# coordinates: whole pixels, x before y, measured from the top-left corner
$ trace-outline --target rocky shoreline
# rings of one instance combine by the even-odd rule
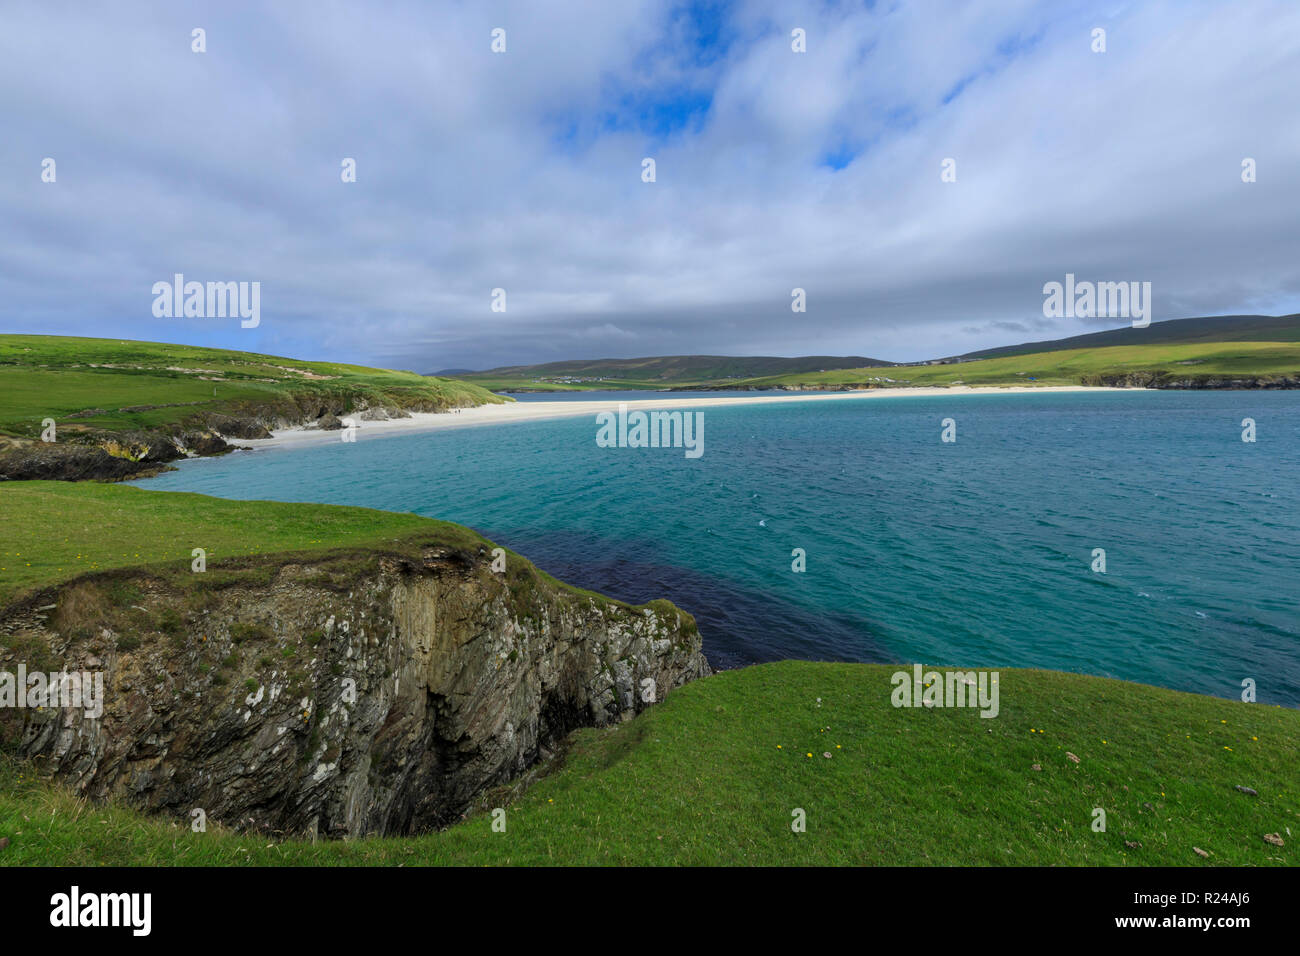
[[[1163,371],[1148,372],[1134,372],[1121,375],[1086,375],[1082,377],[1083,384],[1106,387],[1181,390],[1279,390],[1300,389],[1300,375],[1275,375],[1236,377],[1189,376]]]
[[[66,417],[69,421],[58,426],[56,442],[0,436],[0,480],[122,481],[148,477],[170,469],[170,463],[187,458],[221,456],[241,447],[235,441],[270,439],[274,430],[293,428],[336,430],[344,428],[341,418],[351,415],[361,421],[381,421],[408,418],[414,413],[447,412],[458,406],[421,398],[398,404],[369,404],[365,398],[345,395],[327,398],[287,396],[263,406],[248,406],[227,412],[199,412],[174,427],[149,430],[111,431],[77,424],[74,420],[104,413],[103,409],[88,409]],[[149,410],[146,405],[131,410]]]
[[[172,462],[188,458],[220,456],[240,448],[239,441],[267,441],[275,432],[290,429],[325,431],[342,429],[342,418],[350,416],[362,422],[407,420],[417,413],[441,413],[475,406],[446,404],[427,399],[372,404],[363,396],[343,395],[325,398],[314,396],[284,396],[263,406],[247,406],[224,412],[196,412],[175,427],[149,430],[111,431],[80,424],[76,419],[105,414],[102,409],[88,409],[68,416],[59,426],[57,442],[0,435],[0,480],[122,481],[148,477],[170,469]],[[1239,376],[1235,377],[1191,376],[1163,370],[1109,375],[1084,375],[1080,384],[1087,387],[1162,389],[1169,390],[1300,390],[1300,375]],[[870,382],[857,383],[696,386],[673,387],[671,391],[707,393],[726,391],[789,393],[816,393],[891,392],[906,387]],[[923,386],[939,390],[946,386]],[[991,392],[1000,386],[986,386]]]

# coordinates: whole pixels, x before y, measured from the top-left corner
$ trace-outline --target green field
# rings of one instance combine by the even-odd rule
[[[43,418],[54,418],[62,431],[66,428],[111,431],[167,429],[205,412],[240,415],[259,408],[274,408],[313,400],[365,399],[374,404],[408,405],[427,400],[445,408],[503,401],[481,387],[456,380],[432,378],[408,372],[324,362],[309,362],[239,351],[121,340],[34,335],[0,335],[0,433],[34,439],[39,435]]]
[[[611,729],[578,731],[565,754],[535,784],[491,791],[467,820],[442,832],[413,837],[313,843],[240,836],[216,827],[197,835],[182,822],[145,817],[120,807],[91,806],[34,778],[25,764],[0,762],[0,835],[11,838],[0,865],[420,865],[424,864],[1103,865],[1295,865],[1300,824],[1300,785],[1293,762],[1300,749],[1300,713],[1102,679],[1031,670],[1001,671],[1000,716],[985,720],[973,709],[896,709],[890,705],[890,666],[785,662],[718,674],[685,686],[634,720]],[[490,809],[506,807],[506,832],[492,832]],[[793,810],[806,811],[806,833],[792,832]],[[1106,832],[1091,829],[1097,807],[1106,810]],[[1264,841],[1265,834],[1279,834],[1282,847]]]
[[[155,492],[124,485],[48,481],[0,482],[0,519],[5,531],[0,546],[0,606],[29,590],[65,581],[82,574],[134,566],[189,566],[193,547],[204,547],[209,565],[219,565],[223,559],[263,554],[387,545],[420,532],[433,532],[465,547],[483,540],[463,527],[414,515],[347,507],[225,500],[187,493]]]
[[[954,385],[1077,385],[1092,377],[1162,371],[1179,378],[1194,377],[1300,375],[1300,342],[1229,342],[1215,343],[1120,346],[1034,353],[978,360],[956,364],[855,369],[751,379],[733,384],[745,387],[802,384],[874,383],[890,387],[883,379],[893,379],[892,387]]]
[[[1300,342],[1300,314],[1277,316],[1253,315],[1217,316],[1177,319],[1154,322],[1144,328],[1136,328],[1131,325],[1056,339],[981,350],[963,355],[968,359],[982,359],[1037,352],[1055,352],[1118,346],[1170,344],[1210,344],[1230,342]]]

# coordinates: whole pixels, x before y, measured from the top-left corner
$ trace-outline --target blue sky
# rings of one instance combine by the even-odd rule
[[[9,2],[0,13],[0,303],[0,330],[187,342],[428,370],[579,358],[668,354],[857,354],[904,361],[1115,326],[1123,321],[1044,318],[1042,285],[1072,273],[1084,280],[1152,282],[1155,320],[1193,315],[1300,312],[1300,184],[1294,105],[1300,77],[1300,6],[1292,2],[801,2],[296,3],[127,3],[68,16],[43,3]],[[155,319],[151,286],[179,272],[196,281],[260,281],[263,319],[255,330],[221,318]],[[791,313],[791,289],[806,289],[808,312]],[[356,159],[357,183],[340,181],[342,159]],[[1243,158],[1257,160],[1258,181],[1241,182]],[[191,52],[193,28],[206,29],[207,52]],[[956,159],[957,182],[940,181],[943,159]],[[506,30],[506,53],[491,52],[492,29]],[[1093,29],[1106,29],[1107,52],[1091,51]],[[41,182],[43,159],[56,160],[56,182]],[[495,288],[506,289],[506,312],[490,310]],[[656,160],[656,182],[641,181],[645,157]],[[791,50],[792,30],[804,30],[806,53]]]

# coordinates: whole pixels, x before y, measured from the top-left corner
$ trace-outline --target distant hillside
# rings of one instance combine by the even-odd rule
[[[649,388],[721,383],[730,380],[855,368],[888,366],[893,363],[860,356],[814,356],[794,357],[692,355],[623,359],[574,360],[532,365],[502,367],[475,373],[457,372],[457,377],[492,387],[524,386],[535,383],[591,387],[605,381],[606,385]],[[443,370],[439,375],[451,374]]]
[[[1154,387],[1295,388],[1300,380],[1300,313],[1281,317],[1253,315],[1190,318],[1153,323],[1145,329],[1127,327],[1051,340],[982,350],[948,358],[899,363],[859,357],[814,356],[794,358],[760,357],[683,356],[556,362],[538,365],[505,367],[457,376],[495,391],[563,391],[609,389],[851,389],[921,385],[1100,384]]]
[[[1152,323],[1149,327],[1140,329],[1131,326],[1054,340],[1042,341],[970,352],[957,357],[963,360],[971,360],[1088,348],[1119,346],[1146,346],[1156,344],[1200,344],[1214,342],[1300,342],[1300,313],[1284,316],[1242,315],[1189,318]]]

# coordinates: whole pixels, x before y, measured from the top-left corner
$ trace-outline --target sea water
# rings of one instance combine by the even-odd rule
[[[363,422],[353,442],[267,449],[193,461],[141,485],[235,498],[325,502],[413,512],[467,524],[567,582],[636,603],[666,597],[696,616],[710,661],[721,667],[786,658],[878,661],[971,667],[1042,667],[1110,676],[1235,698],[1252,679],[1261,702],[1300,706],[1300,391],[1117,391],[874,397],[703,408],[708,438],[702,457],[689,459],[677,448],[597,447],[595,416],[468,427],[367,439]],[[1255,442],[1242,441],[1245,418],[1255,422]]]

